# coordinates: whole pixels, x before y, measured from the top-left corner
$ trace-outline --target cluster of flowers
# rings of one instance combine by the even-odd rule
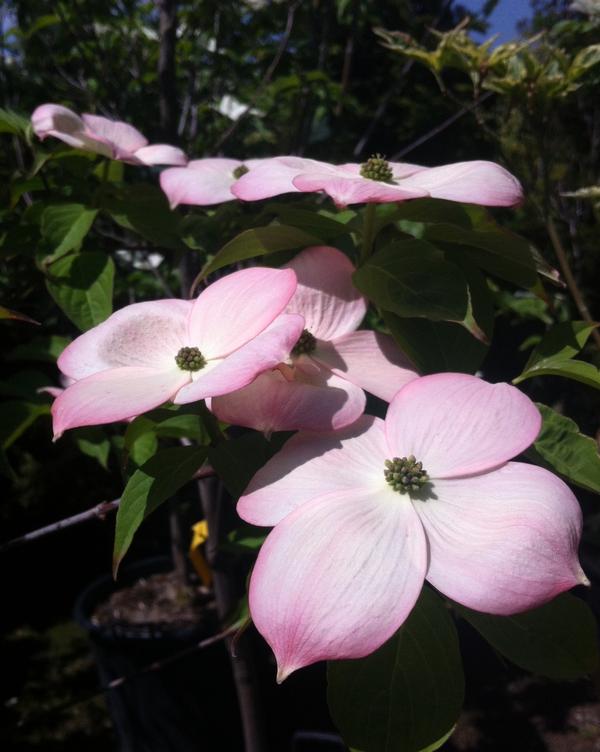
[[[389,336],[359,328],[368,304],[352,285],[353,263],[338,249],[322,246],[305,249],[282,269],[259,267],[236,271],[211,284],[194,301],[170,299],[129,305],[78,338],[59,356],[58,367],[73,382],[57,396],[52,409],[56,437],[68,428],[125,420],[170,400],[179,404],[203,400],[221,420],[265,431],[299,430],[256,475],[237,505],[241,518],[255,525],[274,526],[260,552],[250,583],[250,609],[254,622],[276,653],[279,682],[293,671],[319,660],[363,657],[377,648],[399,628],[413,607],[426,579],[444,595],[472,609],[504,615],[529,609],[586,580],[577,559],[582,514],[573,493],[558,477],[539,467],[512,460],[536,440],[542,421],[536,406],[514,386],[488,383],[470,375],[445,373],[420,377]],[[498,166],[482,161],[429,169],[408,165],[389,165],[377,157],[361,165],[334,166],[287,156],[244,164],[230,160],[200,160],[162,172],[161,183],[173,203],[210,203],[238,196],[253,200],[292,190],[324,190],[340,205],[360,201],[397,201],[427,195],[479,203],[514,204],[522,197],[518,181]],[[39,135],[53,134],[74,145],[133,162],[148,147],[133,138],[125,145],[120,135],[131,135],[126,124],[105,125],[49,104],[34,112],[34,125]],[[385,421],[365,414],[365,390],[390,403]]]

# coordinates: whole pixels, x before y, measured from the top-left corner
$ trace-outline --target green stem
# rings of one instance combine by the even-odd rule
[[[362,244],[360,256],[360,262],[363,263],[369,258],[372,252],[375,233],[376,203],[368,203],[364,209],[363,218],[363,231]]]

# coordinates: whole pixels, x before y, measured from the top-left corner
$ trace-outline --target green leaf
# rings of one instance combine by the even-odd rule
[[[525,288],[533,287],[537,278],[535,263],[529,243],[524,238],[500,228],[492,230],[471,230],[445,223],[428,225],[422,237],[451,252],[458,252],[473,263],[491,274]]]
[[[201,444],[209,444],[209,438],[199,415],[194,411],[195,407],[191,405],[174,409],[160,408],[138,417],[129,424],[124,436],[124,450],[137,465],[141,465],[156,452],[158,437],[171,438],[187,438]]]
[[[113,185],[105,186],[99,190],[100,195],[98,200],[102,208],[109,213],[113,220],[123,227],[137,233],[156,246],[185,251],[186,247],[180,239],[180,217],[177,213],[170,210],[168,202],[163,192],[157,186],[145,184],[129,184],[121,187]]]
[[[175,494],[186,482],[190,480],[206,459],[208,448],[188,446],[169,448],[159,451],[132,475],[124,490],[117,514],[113,560],[113,570],[115,577],[120,563],[128,549],[138,528],[144,519],[164,502]]]
[[[396,212],[397,219],[430,224],[448,223],[469,230],[471,226],[469,215],[463,206],[459,203],[433,198],[424,198],[405,202],[397,207]]]
[[[395,242],[375,253],[353,276],[356,286],[380,308],[405,317],[421,317],[433,320],[463,321],[467,314],[469,301],[467,282],[463,273],[457,266],[446,261],[442,252],[427,242],[412,239]]]
[[[42,235],[53,247],[53,256],[58,257],[70,251],[80,249],[84,238],[88,233],[99,211],[77,203],[48,206],[42,213],[41,228]]]
[[[238,498],[244,491],[254,474],[279,450],[290,434],[282,432],[273,435],[269,441],[261,434],[257,433],[247,434],[235,439],[222,442],[209,450],[209,461],[223,482],[227,490],[234,499]]]
[[[446,371],[466,373],[475,373],[483,361],[488,349],[486,345],[472,336],[465,328],[455,323],[431,321],[414,318],[403,318],[384,311],[384,321],[396,341],[411,360],[421,375]]]
[[[454,607],[495,649],[515,664],[531,672],[554,679],[574,679],[593,672],[598,664],[598,654],[595,619],[589,607],[581,600],[565,592],[549,603],[527,612],[511,616],[501,616],[479,613],[458,605]]]
[[[243,524],[228,534],[226,543],[222,544],[222,548],[240,553],[256,553],[263,544],[268,533],[265,528],[252,526],[247,524]]]
[[[328,663],[328,703],[333,720],[348,745],[366,752],[420,752],[428,747],[435,749],[456,723],[463,701],[464,681],[456,631],[451,617],[443,601],[426,586],[408,619],[393,637],[374,653],[362,659]]]
[[[0,133],[8,133],[16,135],[25,136],[30,124],[30,120],[25,116],[11,110],[0,108]]]
[[[102,322],[111,314],[114,276],[114,264],[111,258],[102,253],[84,253],[61,257],[49,267],[47,283],[48,290],[55,301],[70,319],[82,330],[86,330]]]
[[[202,272],[202,278],[225,266],[239,261],[280,251],[321,244],[319,238],[295,227],[284,225],[269,225],[269,226],[250,229],[241,233],[221,248]]]
[[[39,417],[50,413],[50,405],[46,402],[35,403],[20,401],[8,401],[0,403],[0,447],[5,450],[14,443]]]
[[[87,456],[96,460],[106,471],[108,468],[108,460],[110,452],[110,442],[105,432],[99,427],[94,426],[92,427],[79,428],[72,432],[72,437],[80,451]]]
[[[36,337],[27,343],[16,347],[6,356],[9,361],[26,360],[40,361],[54,363],[62,352],[70,342],[70,338],[57,335],[52,335],[48,337]]]
[[[29,370],[19,370],[6,377],[0,381],[0,395],[5,396],[22,398],[29,402],[43,403],[48,404],[48,395],[38,393],[40,389],[49,385],[49,379],[47,375],[41,371]]]
[[[558,413],[549,407],[540,403],[536,403],[542,415],[543,421],[541,432],[533,446],[525,454],[530,460],[555,471],[574,484],[596,493],[600,493],[600,457],[596,441],[580,432],[576,423],[569,418]]]
[[[279,204],[271,206],[266,206],[265,211],[272,209],[284,225],[295,227],[322,241],[330,241],[342,235],[348,233],[348,228],[345,224],[318,213],[317,211],[310,211]]]
[[[583,347],[591,334],[598,324],[581,321],[568,321],[551,328],[532,353],[522,373],[514,379],[513,383],[517,384],[526,379],[536,376],[547,375],[562,376],[576,380],[596,388],[600,388],[600,371],[593,365],[584,361],[573,359]]]

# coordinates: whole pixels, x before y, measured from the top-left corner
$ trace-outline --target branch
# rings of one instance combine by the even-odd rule
[[[33,541],[64,529],[95,519],[104,521],[109,513],[117,509],[121,499],[116,499],[111,501],[105,501],[88,510],[66,518],[23,535],[8,541],[0,546],[0,554],[13,548]]]
[[[488,91],[477,100],[471,104],[464,107],[460,110],[452,115],[440,124],[413,142],[390,157],[390,161],[396,161],[437,135],[442,132],[455,122],[466,114],[477,108],[483,102],[493,95],[496,92]]]
[[[177,119],[176,115],[177,107],[175,60],[176,46],[177,14],[177,5],[176,0],[157,0],[157,5],[159,9],[159,51],[158,70],[160,122],[163,135],[170,143],[177,139]]]
[[[579,288],[569,263],[567,255],[555,226],[553,219],[549,218],[547,221],[547,231],[562,270],[568,288],[573,298],[582,319],[593,324],[594,320],[590,313],[582,293]],[[600,333],[597,329],[593,329],[591,334],[597,347],[600,347]]]
[[[289,42],[294,22],[294,15],[303,0],[296,0],[289,5],[286,24],[279,46],[271,64],[265,73],[257,89],[245,109],[235,121],[231,125],[216,143],[211,151],[218,152],[224,144],[235,131],[240,123],[248,114],[270,81],[283,56]]]
[[[101,502],[92,508],[85,511],[63,519],[10,540],[0,545],[0,553],[3,553],[11,549],[65,529],[95,519],[104,521],[109,513],[116,510],[119,506],[121,499],[117,499],[110,501],[105,501]],[[199,480],[217,475],[211,465],[205,464],[193,475],[194,479]]]

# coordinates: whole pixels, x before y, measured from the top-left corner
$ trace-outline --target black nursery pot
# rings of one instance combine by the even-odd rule
[[[109,625],[97,625],[90,620],[94,610],[115,591],[128,586],[140,578],[172,569],[168,557],[141,561],[124,569],[116,584],[109,574],[96,580],[83,591],[75,604],[74,619],[89,633],[102,687],[121,677],[131,677],[105,694],[121,752],[236,752],[243,749],[236,695],[225,645],[221,642],[202,650],[192,650],[174,661],[170,659],[211,635],[211,626],[205,623],[185,628],[162,625],[116,623]],[[142,671],[152,664],[166,662],[153,670]]]

